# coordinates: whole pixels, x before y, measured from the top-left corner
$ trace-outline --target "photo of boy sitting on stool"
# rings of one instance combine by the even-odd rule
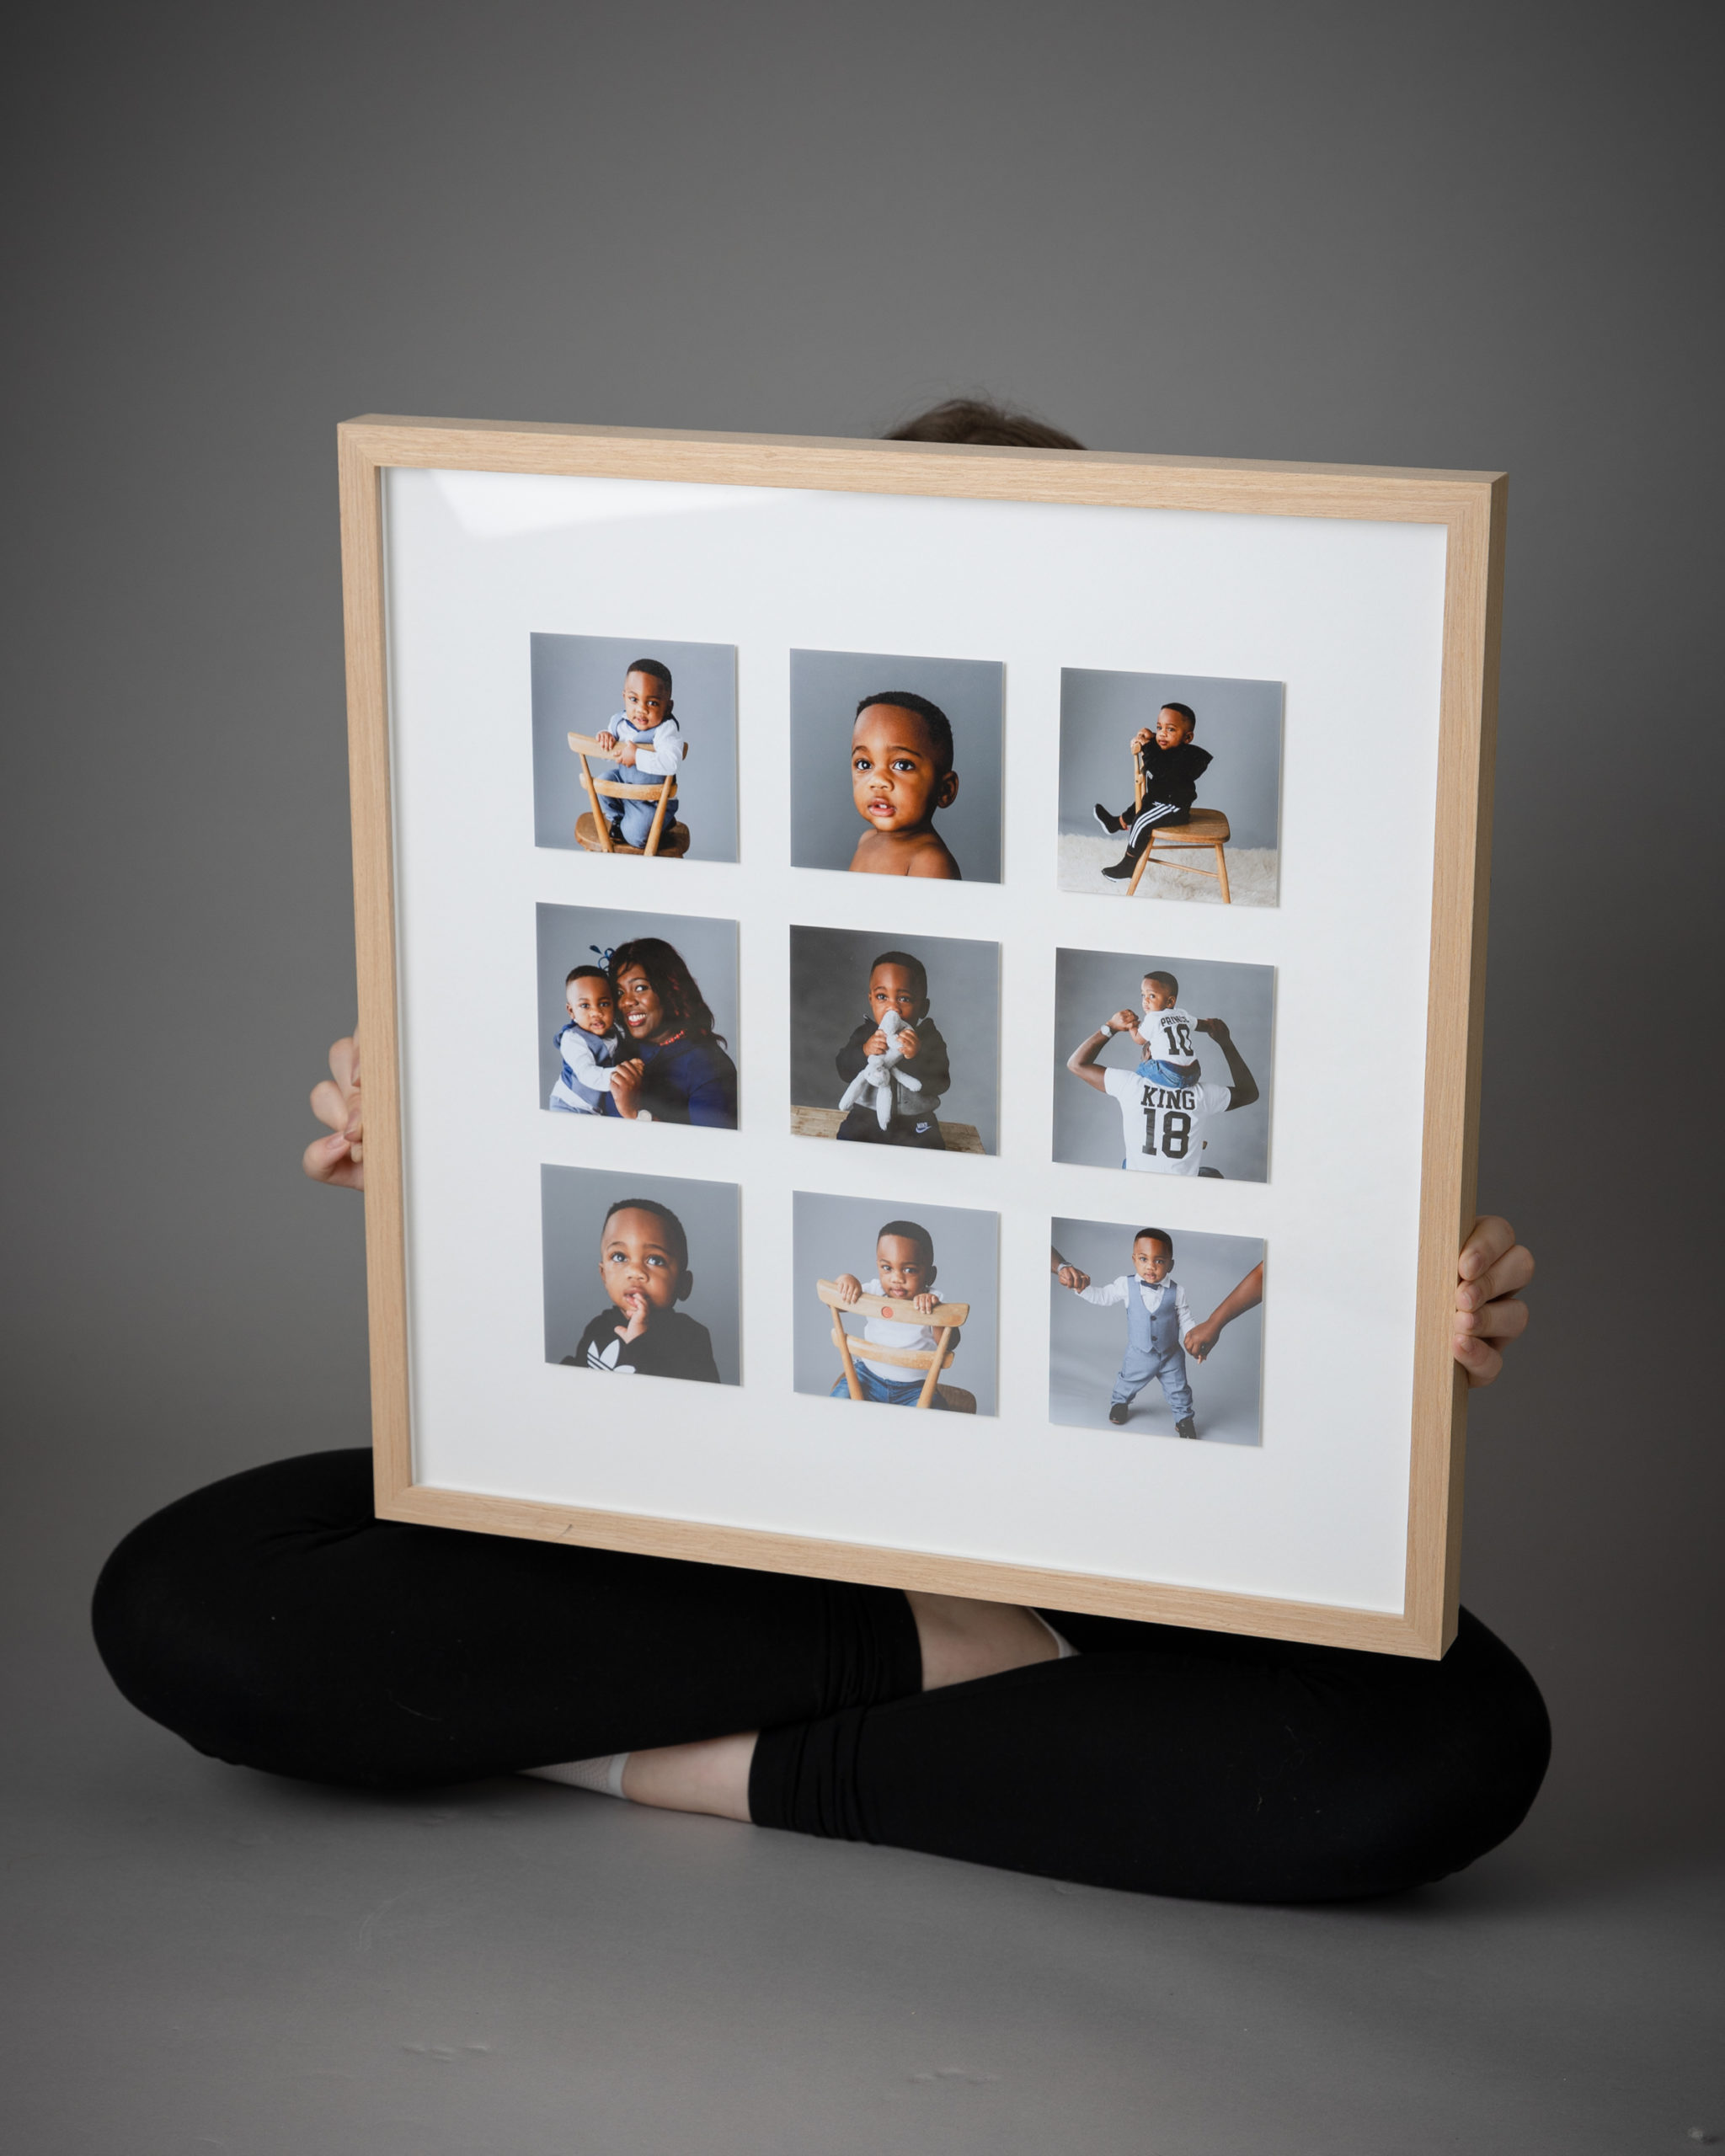
[[[1158,824],[1185,819],[1195,800],[1198,782],[1213,763],[1210,753],[1195,744],[1196,714],[1190,705],[1172,702],[1160,707],[1156,728],[1141,728],[1130,742],[1140,776],[1142,797],[1116,814],[1097,802],[1092,814],[1105,834],[1124,833],[1127,847],[1120,861],[1101,872],[1112,881],[1129,880]]]
[[[823,1299],[833,1304],[835,1333],[845,1367],[829,1396],[921,1408],[975,1412],[973,1395],[937,1382],[959,1342],[959,1326],[969,1316],[969,1305],[946,1305],[932,1291],[937,1272],[931,1235],[918,1222],[897,1219],[884,1225],[876,1239],[877,1276],[865,1284],[852,1273],[820,1284]],[[852,1354],[841,1312],[856,1306],[866,1298],[877,1298],[888,1305],[901,1305],[921,1323],[888,1316],[878,1308],[869,1311],[862,1329],[862,1341],[886,1352],[882,1360]]]

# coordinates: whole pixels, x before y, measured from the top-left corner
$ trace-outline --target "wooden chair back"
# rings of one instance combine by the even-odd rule
[[[677,788],[676,775],[670,772],[649,785],[595,778],[588,758],[611,759],[596,738],[571,731],[568,736],[569,748],[578,755],[582,784],[591,804],[590,817],[584,815],[576,825],[575,837],[587,851],[640,852],[651,858],[663,851],[680,855],[687,849],[688,833],[672,816],[670,834],[665,834],[666,814],[674,808]],[[646,844],[638,849],[619,841],[611,834],[609,818],[601,806],[601,799],[651,800],[658,803]],[[590,821],[593,829],[590,839],[582,830]]]
[[[912,1311],[907,1319],[905,1303],[864,1294],[853,1303],[844,1303],[836,1283],[824,1279],[816,1282],[820,1299],[833,1311],[832,1336],[839,1351],[851,1399],[860,1401],[864,1396],[855,1364],[852,1342],[842,1320],[846,1310],[864,1318],[876,1318],[901,1324],[913,1322],[938,1329],[936,1348],[917,1350],[890,1348],[868,1342],[862,1342],[865,1359],[926,1372],[916,1407],[930,1408],[941,1373],[953,1360],[950,1342],[953,1334],[969,1320],[969,1305],[943,1302],[926,1315]],[[974,1396],[949,1388],[969,1409],[975,1412]]]

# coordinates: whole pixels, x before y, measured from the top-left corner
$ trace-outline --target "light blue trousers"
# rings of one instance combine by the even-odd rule
[[[1112,1396],[1114,1403],[1129,1403],[1147,1384],[1159,1380],[1168,1405],[1178,1422],[1194,1412],[1193,1394],[1186,1374],[1186,1358],[1183,1348],[1177,1347],[1159,1358],[1154,1352],[1140,1350],[1129,1344],[1124,1361],[1114,1383]]]
[[[650,833],[657,804],[650,800],[627,799],[604,803],[607,812],[616,814],[616,827],[625,844],[644,848]],[[641,772],[634,766],[613,764],[602,767],[592,766],[595,779],[630,784],[660,784],[661,775]],[[676,815],[676,803],[675,794],[666,808],[664,830],[667,832]]]

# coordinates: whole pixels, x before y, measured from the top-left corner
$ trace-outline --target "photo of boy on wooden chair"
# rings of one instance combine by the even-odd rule
[[[1191,705],[1172,702],[1160,707],[1156,728],[1143,728],[1131,739],[1135,780],[1134,805],[1116,814],[1099,802],[1093,809],[1096,820],[1105,834],[1124,834],[1127,846],[1120,862],[1101,871],[1110,881],[1128,881],[1128,896],[1135,894],[1153,851],[1167,867],[1210,876],[1218,881],[1222,903],[1231,903],[1225,846],[1231,835],[1228,818],[1220,811],[1194,806],[1198,783],[1212,765],[1212,755],[1195,744],[1196,715]],[[1215,868],[1167,857],[1173,849],[1213,850]]]
[[[624,708],[597,736],[569,732],[569,746],[579,760],[582,786],[591,805],[575,825],[575,840],[584,850],[673,859],[683,857],[690,845],[690,832],[676,817],[677,771],[689,752],[673,707],[671,671],[658,659],[643,657],[630,663],[624,680]],[[622,803],[614,813],[606,803]]]
[[[977,1406],[973,1393],[939,1382],[941,1373],[949,1366],[971,1306],[941,1301],[932,1291],[937,1274],[932,1236],[916,1222],[896,1219],[881,1228],[876,1241],[877,1274],[865,1284],[852,1273],[816,1283],[820,1300],[833,1311],[833,1337],[843,1369],[829,1396],[974,1414]],[[861,1339],[868,1352],[857,1357],[842,1314],[852,1310],[865,1318]],[[921,1322],[907,1322],[907,1310]]]

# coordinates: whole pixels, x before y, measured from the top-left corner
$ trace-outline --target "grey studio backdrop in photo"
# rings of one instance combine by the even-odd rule
[[[642,910],[563,906],[542,904],[537,906],[539,1103],[542,1109],[561,1068],[555,1038],[567,1020],[564,984],[569,972],[579,964],[602,963],[598,954],[639,938],[656,936],[677,949],[713,1014],[715,1030],[723,1038],[734,1062],[738,1057],[738,934],[736,923],[729,920]]]
[[[934,825],[968,882],[1001,881],[1003,665],[995,661],[793,649],[790,654],[790,702],[792,728],[792,861],[798,867],[846,871],[866,828],[853,803],[848,750],[857,703],[863,696],[894,690],[915,693],[938,705],[952,723],[959,792],[951,807],[935,813]]]
[[[974,1394],[979,1415],[997,1413],[998,1275],[998,1216],[991,1212],[929,1204],[906,1194],[875,1199],[798,1192],[793,1194],[793,1316],[794,1387],[798,1393],[827,1395],[843,1370],[831,1335],[833,1313],[815,1292],[816,1282],[852,1273],[864,1284],[875,1277],[875,1244],[880,1229],[895,1219],[911,1219],[926,1229],[932,1240],[938,1295],[971,1305],[971,1316],[943,1380]],[[905,1193],[914,1187],[914,1155],[906,1160]],[[870,1403],[847,1403],[879,1412],[908,1412]],[[860,1332],[862,1320],[851,1318],[847,1329]]]
[[[708,1329],[723,1384],[740,1383],[740,1193],[735,1184],[681,1177],[541,1165],[546,1360],[554,1364],[574,1354],[585,1326],[609,1301],[600,1276],[600,1245],[606,1213],[617,1200],[632,1197],[650,1199],[668,1208],[680,1219],[687,1239],[692,1293],[678,1307]]]
[[[678,776],[677,818],[691,832],[687,858],[733,862],[737,859],[736,661],[734,646],[665,639],[537,633],[531,638],[535,834],[537,846],[575,850],[574,823],[591,806],[580,782],[579,761],[567,741],[571,731],[596,735],[622,711],[624,675],[631,659],[656,658],[672,672],[673,707],[688,750]]]
[[[1218,1017],[1227,1023],[1236,1049],[1260,1088],[1258,1102],[1209,1121],[1203,1166],[1231,1178],[1260,1182],[1267,1180],[1275,971],[1272,967],[1183,958],[1159,953],[1121,954],[1063,948],[1057,953],[1054,1155],[1057,1161],[1117,1168],[1122,1165],[1123,1125],[1119,1105],[1065,1069],[1067,1058],[1109,1015],[1124,1008],[1140,1011],[1142,975],[1150,971],[1170,972],[1179,982],[1179,1003],[1198,1018]],[[1229,1065],[1219,1043],[1205,1034],[1197,1043],[1203,1082],[1229,1083]],[[1118,1033],[1097,1059],[1104,1067],[1132,1068],[1146,1054],[1128,1034]]]
[[[1064,1287],[1051,1275],[1049,1420],[1060,1424],[1112,1430],[1108,1412],[1114,1378],[1121,1366],[1126,1343],[1127,1315],[1124,1307],[1097,1308]],[[1224,1328],[1215,1348],[1204,1363],[1186,1358],[1199,1439],[1243,1446],[1261,1444],[1263,1308],[1246,1311]],[[1254,1238],[1173,1230],[1174,1271],[1194,1323],[1201,1322],[1264,1257],[1264,1243]],[[1060,1217],[1052,1223],[1052,1245],[1065,1261],[1087,1273],[1097,1287],[1132,1273],[1132,1244],[1136,1228],[1162,1225],[1154,1208],[1155,1179],[1140,1181],[1146,1201],[1141,1217],[1126,1225]],[[1138,1393],[1123,1436],[1173,1436],[1175,1418],[1157,1382]]]
[[[1130,741],[1140,727],[1154,727],[1157,711],[1168,702],[1185,703],[1196,713],[1195,744],[1209,751],[1214,760],[1198,786],[1196,806],[1220,810],[1228,817],[1232,846],[1276,850],[1279,846],[1284,689],[1281,682],[1068,668],[1062,670],[1059,813],[1061,832],[1100,836],[1092,810],[1098,801],[1116,814],[1133,800],[1134,763]]]
[[[937,1112],[938,1120],[974,1124],[986,1153],[997,1151],[1000,946],[991,942],[793,926],[791,931],[792,1102],[798,1106],[836,1109],[845,1086],[836,1069],[836,1056],[857,1024],[868,1016],[868,991],[873,960],[889,949],[900,950],[922,962],[928,975],[931,1019],[947,1043],[953,1079]],[[904,1068],[916,1075],[914,1058]]]

